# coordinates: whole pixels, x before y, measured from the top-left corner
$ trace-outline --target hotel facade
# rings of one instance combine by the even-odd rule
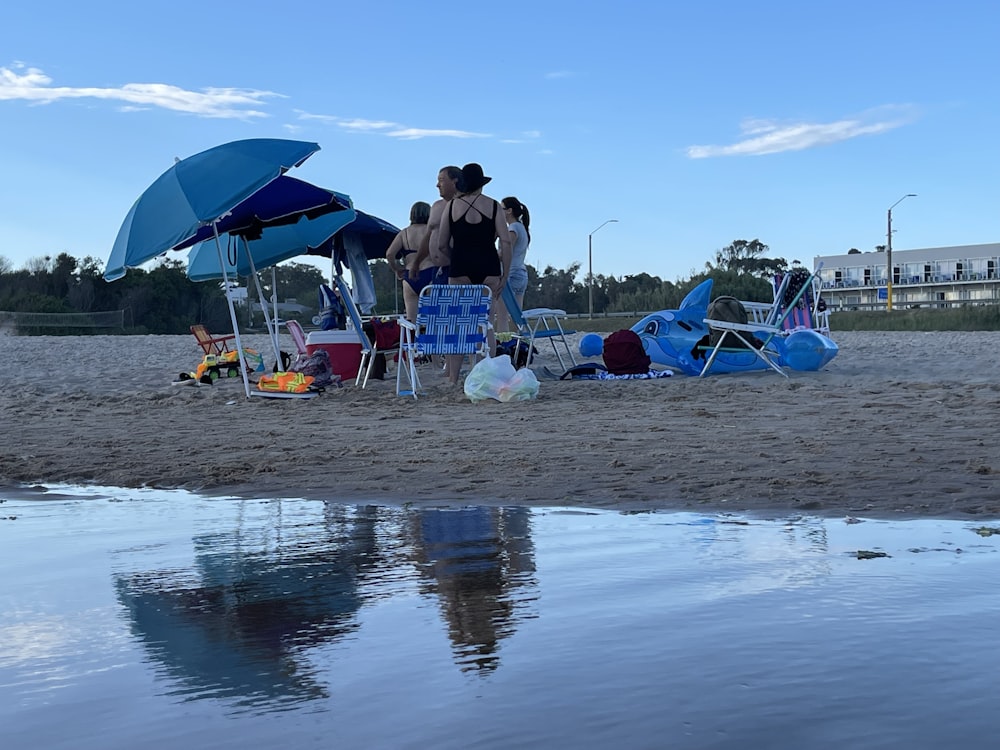
[[[1000,243],[892,251],[892,288],[893,308],[900,309],[919,307],[947,307],[1000,303]],[[877,310],[886,308],[888,272],[884,250],[815,257],[813,267],[823,264],[819,276],[822,282],[822,295],[830,310]]]

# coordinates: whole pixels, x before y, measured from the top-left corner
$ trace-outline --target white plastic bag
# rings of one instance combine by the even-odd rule
[[[536,397],[539,389],[539,382],[533,371],[526,367],[516,371],[512,378],[500,389],[499,400],[503,402],[529,400]]]
[[[464,391],[467,397],[474,402],[491,398],[499,401],[524,400],[534,398],[538,391],[538,382],[533,372],[527,368],[517,371],[514,367],[508,354],[495,357],[483,359],[472,368],[464,383]]]

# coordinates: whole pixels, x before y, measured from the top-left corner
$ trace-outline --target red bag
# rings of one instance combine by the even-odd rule
[[[638,335],[632,330],[625,329],[614,332],[604,339],[603,346],[603,357],[605,365],[610,373],[618,375],[625,374],[643,374],[649,371],[651,360],[645,351],[641,340]]]

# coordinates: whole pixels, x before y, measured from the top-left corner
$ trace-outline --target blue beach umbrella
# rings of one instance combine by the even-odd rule
[[[216,225],[232,209],[289,169],[299,165],[320,148],[319,144],[279,139],[250,139],[223,144],[178,161],[141,194],[128,213],[120,229],[107,263],[104,278],[113,281],[124,276],[126,268],[135,267],[191,239],[201,228]]]
[[[354,299],[363,312],[368,313],[373,310],[377,301],[373,279],[367,261],[385,257],[388,247],[401,229],[378,217],[358,210],[356,219],[320,246],[309,249],[309,254],[331,258],[333,279],[342,279],[344,265],[351,270]]]
[[[258,239],[249,240],[237,234],[222,234],[219,239],[225,250],[225,276],[251,276],[256,272],[301,254],[309,254],[317,248],[328,243],[333,235],[354,221],[356,213],[352,207],[315,218],[302,217],[296,223],[266,228]],[[188,256],[187,276],[194,281],[219,280],[225,278],[213,239],[193,246]]]
[[[314,219],[333,212],[348,211],[353,219],[351,201],[349,196],[322,188],[305,181],[283,175],[270,182],[223,216],[216,224],[203,226],[191,237],[175,246],[175,250],[182,250],[196,245],[207,240],[213,240],[217,232],[221,239],[226,235],[252,240],[260,239],[265,229],[297,223],[301,218]]]
[[[340,232],[328,239],[329,241],[309,250],[307,254],[325,257],[344,262],[343,248],[354,240],[363,251],[367,260],[383,258],[389,246],[395,237],[401,230],[389,222],[360,210],[356,210],[357,217]]]

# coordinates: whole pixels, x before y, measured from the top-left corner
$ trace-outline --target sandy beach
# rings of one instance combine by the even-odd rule
[[[1000,333],[834,332],[841,353],[821,372],[759,373],[614,382],[542,380],[536,401],[472,403],[430,364],[420,370],[427,394],[417,400],[396,397],[393,373],[362,390],[351,383],[308,401],[245,399],[240,378],[197,388],[171,385],[180,371],[193,370],[202,355],[191,336],[0,337],[0,353],[9,365],[0,376],[0,494],[39,482],[131,487],[184,488],[205,493],[259,497],[308,497],[348,502],[407,503],[507,503],[609,508],[629,510],[673,509],[904,517],[925,516],[986,519],[1000,517],[1000,392],[993,353],[1000,347]],[[533,366],[557,366],[547,341]],[[268,352],[267,337],[248,336],[244,344]],[[294,350],[286,335],[281,347]]]

